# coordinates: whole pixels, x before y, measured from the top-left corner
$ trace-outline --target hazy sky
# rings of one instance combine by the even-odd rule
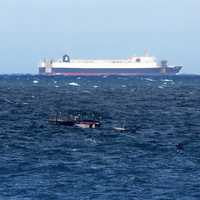
[[[148,49],[149,53],[160,59],[168,59],[170,64],[184,65],[183,73],[200,73],[200,50],[200,0],[0,0],[0,56],[1,60],[0,73],[37,73],[37,66],[40,59],[45,58],[55,58],[60,57],[67,52],[73,58],[125,58],[131,55],[139,55],[143,54],[144,50]]]

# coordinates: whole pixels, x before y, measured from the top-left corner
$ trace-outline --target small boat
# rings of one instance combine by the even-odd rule
[[[95,128],[100,126],[100,122],[96,120],[91,120],[81,119],[79,115],[74,116],[70,115],[69,117],[65,117],[60,115],[57,115],[53,117],[50,117],[48,121],[53,124],[60,125],[70,126],[74,126],[82,128]]]

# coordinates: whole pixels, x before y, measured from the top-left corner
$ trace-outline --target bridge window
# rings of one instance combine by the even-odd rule
[[[142,59],[138,58],[137,57],[136,62],[141,62],[141,60]]]

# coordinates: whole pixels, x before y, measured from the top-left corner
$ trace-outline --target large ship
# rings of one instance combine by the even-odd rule
[[[125,75],[129,76],[138,75],[172,75],[176,74],[181,70],[182,66],[169,66],[167,60],[162,60],[160,63],[156,61],[156,58],[148,55],[140,56],[134,56],[127,59],[115,59],[111,60],[89,59],[82,60],[78,59],[71,60],[68,55],[63,55],[62,59],[54,60],[44,60],[40,62],[39,69],[39,75],[55,75],[78,76],[88,76],[121,75]]]

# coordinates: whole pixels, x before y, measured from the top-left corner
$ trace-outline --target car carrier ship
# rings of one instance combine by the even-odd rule
[[[62,59],[54,60],[44,60],[40,62],[39,67],[39,75],[54,75],[77,76],[94,76],[123,75],[129,76],[138,75],[172,75],[176,74],[181,70],[182,66],[169,66],[167,60],[163,60],[159,63],[157,62],[155,57],[152,57],[148,55],[140,56],[134,56],[127,59],[102,60],[88,59],[83,60],[77,59],[71,60],[68,55],[63,55]]]

